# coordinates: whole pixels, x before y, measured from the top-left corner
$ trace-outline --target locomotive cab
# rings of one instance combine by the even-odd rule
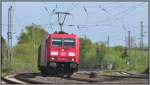
[[[79,58],[79,40],[77,36],[73,34],[68,34],[64,32],[55,32],[55,33],[48,35],[47,39],[46,40],[44,49],[45,49],[44,55],[41,55],[39,56],[43,58],[39,58],[43,60],[45,64],[43,64],[39,65],[39,70],[44,69],[44,73],[48,73],[60,75],[62,76],[63,75],[67,75],[65,74],[69,75],[69,76],[73,74],[73,72],[74,72],[78,70]],[[45,72],[46,69],[49,72]],[[42,50],[41,52],[43,52]],[[43,57],[44,56],[46,57]]]

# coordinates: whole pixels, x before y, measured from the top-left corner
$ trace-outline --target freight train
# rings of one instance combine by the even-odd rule
[[[65,76],[70,77],[74,72],[78,71],[79,59],[79,54],[80,42],[78,36],[74,34],[69,34],[62,31],[58,32],[54,32],[53,34],[49,34],[48,36],[44,38],[39,48],[38,64],[38,68],[41,72],[41,74],[45,76],[48,75],[59,76],[63,77]]]

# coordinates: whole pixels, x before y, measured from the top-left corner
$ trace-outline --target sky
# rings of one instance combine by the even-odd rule
[[[73,33],[79,36],[80,37],[85,37],[89,38],[93,42],[104,42],[107,40],[107,36],[109,36],[109,42],[110,46],[123,45],[124,47],[125,43],[125,36],[127,36],[129,30],[130,32],[131,30],[131,34],[135,39],[138,45],[141,31],[141,27],[140,22],[143,21],[144,27],[144,38],[144,44],[148,44],[148,3],[146,2],[14,2],[12,3],[13,9],[13,46],[17,45],[18,38],[22,30],[24,30],[26,26],[32,25],[32,23],[34,23],[38,25],[40,25],[47,31],[51,34],[55,31],[60,29],[57,20],[57,15],[53,12],[68,12],[72,15],[68,15],[63,26],[64,31],[69,33]],[[2,35],[7,41],[8,21],[8,13],[9,3],[7,2],[2,2]],[[45,10],[47,7],[48,11]]]

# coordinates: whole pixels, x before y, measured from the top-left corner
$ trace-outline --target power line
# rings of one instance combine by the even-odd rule
[[[55,14],[57,7],[58,9],[57,3],[56,6],[51,12],[52,13],[49,12],[47,7],[45,5],[44,9],[45,7],[45,12],[46,10],[48,14],[50,19],[48,19],[51,20],[51,16],[54,14]],[[49,32],[50,30],[49,28],[50,28],[51,28],[53,32],[53,27],[52,25],[54,25],[50,22],[52,21],[49,21],[49,24],[50,26],[48,29],[49,29]],[[56,20],[56,21],[52,23],[54,23],[58,21]]]
[[[133,5],[129,6],[126,4],[124,4],[128,6],[123,6],[124,3],[120,3],[120,5],[117,5],[119,2],[115,3],[116,5],[117,6],[111,6],[109,3],[109,6],[106,6],[106,5],[102,7],[107,8],[128,8],[133,6]],[[74,7],[78,8],[82,8],[84,6],[79,3],[81,2],[78,3],[74,5],[71,4],[71,5],[62,6],[61,8],[74,8]],[[89,8],[98,8],[99,7],[98,3],[96,7],[96,5],[89,5],[85,7]],[[34,5],[31,5],[27,6],[28,7],[37,7],[35,6],[39,7],[43,7],[39,5],[36,5],[32,6]],[[48,8],[53,8],[57,6],[55,6],[49,5]],[[21,5],[19,7],[27,7],[25,6]],[[58,2],[57,5],[59,4]],[[100,2],[99,4],[101,4]],[[145,2],[144,1],[144,3],[145,3]],[[133,7],[133,8],[134,8],[135,7]]]
[[[85,6],[83,6],[84,11],[88,17],[88,13],[87,10]]]
[[[136,9],[139,7],[140,7],[142,6],[139,6],[143,4],[147,2],[143,2],[141,3],[137,4],[139,5],[133,6],[132,7],[133,9],[132,10],[129,8],[120,12],[113,15],[109,15],[111,16],[103,20],[99,21],[98,22],[98,23],[102,23],[106,22],[110,21],[109,22],[113,20],[119,20],[121,18],[126,16],[130,13],[132,13],[130,11],[134,12],[132,11]],[[121,16],[121,14],[122,14],[122,15]],[[118,19],[118,17],[119,17],[119,18]]]
[[[87,8],[86,10],[85,6],[83,6],[84,10],[86,13],[87,15]],[[112,19],[118,19],[120,18],[116,18],[116,15],[112,16],[115,18]],[[104,10],[105,10],[106,13],[106,9],[102,8]],[[125,12],[121,12],[119,13],[123,13]],[[121,15],[119,14],[118,14],[119,16]],[[134,7],[133,5],[132,8]],[[140,2],[140,4],[141,4],[141,3]],[[139,5],[139,4],[138,3],[138,5]],[[135,5],[135,7],[136,7],[136,6]],[[126,10],[125,11],[126,13]]]
[[[56,3],[56,5],[57,5],[57,4]],[[56,7],[57,9],[57,6]]]
[[[100,4],[99,8],[103,11],[108,14],[110,14],[105,7],[104,9]]]

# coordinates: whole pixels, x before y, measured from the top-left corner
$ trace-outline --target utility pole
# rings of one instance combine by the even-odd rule
[[[36,24],[32,23],[32,42],[33,54],[33,59],[35,59],[35,35],[34,28],[35,30],[35,25]]]
[[[97,70],[98,72],[100,70],[99,65],[99,59],[100,55],[99,57],[100,51],[100,50],[98,46],[98,43],[96,43],[96,58],[97,62],[96,60],[97,64],[96,62],[97,66],[96,64]]]
[[[132,32],[128,31],[128,53],[129,59],[128,60],[130,60],[130,56],[131,46],[131,34],[130,33]],[[128,62],[127,64],[129,64],[129,61]]]
[[[109,49],[109,34],[107,37],[107,45]]]
[[[58,22],[60,26],[60,30],[62,33],[62,27],[66,18],[67,15],[70,15],[70,13],[64,12],[54,12],[57,14],[58,18]],[[61,19],[62,17],[62,21]],[[61,15],[62,15],[62,16],[61,17]]]
[[[2,68],[3,64],[2,66],[2,25],[0,25],[0,58],[1,64],[0,68]],[[1,14],[2,12],[2,10],[0,10]],[[0,16],[0,18],[2,19],[2,16]],[[1,3],[0,3],[1,6],[3,4]],[[2,21],[1,19],[0,21],[1,23]],[[1,74],[0,73],[0,75],[1,75]]]
[[[125,45],[125,49],[127,46],[127,41],[126,32],[126,28],[124,24],[123,26],[125,38],[124,36]]]
[[[137,48],[136,44],[136,42],[134,47],[135,49],[135,57],[136,55],[136,49],[137,51],[136,46]]]
[[[10,7],[8,9],[8,30],[7,34],[8,44],[8,53],[7,51],[8,55],[8,56],[10,64],[10,71],[12,68],[12,59],[13,55],[12,48],[12,26],[13,28],[12,24],[12,20],[13,22],[12,17],[12,5],[10,5]]]
[[[143,21],[141,21],[141,57],[143,57]]]

